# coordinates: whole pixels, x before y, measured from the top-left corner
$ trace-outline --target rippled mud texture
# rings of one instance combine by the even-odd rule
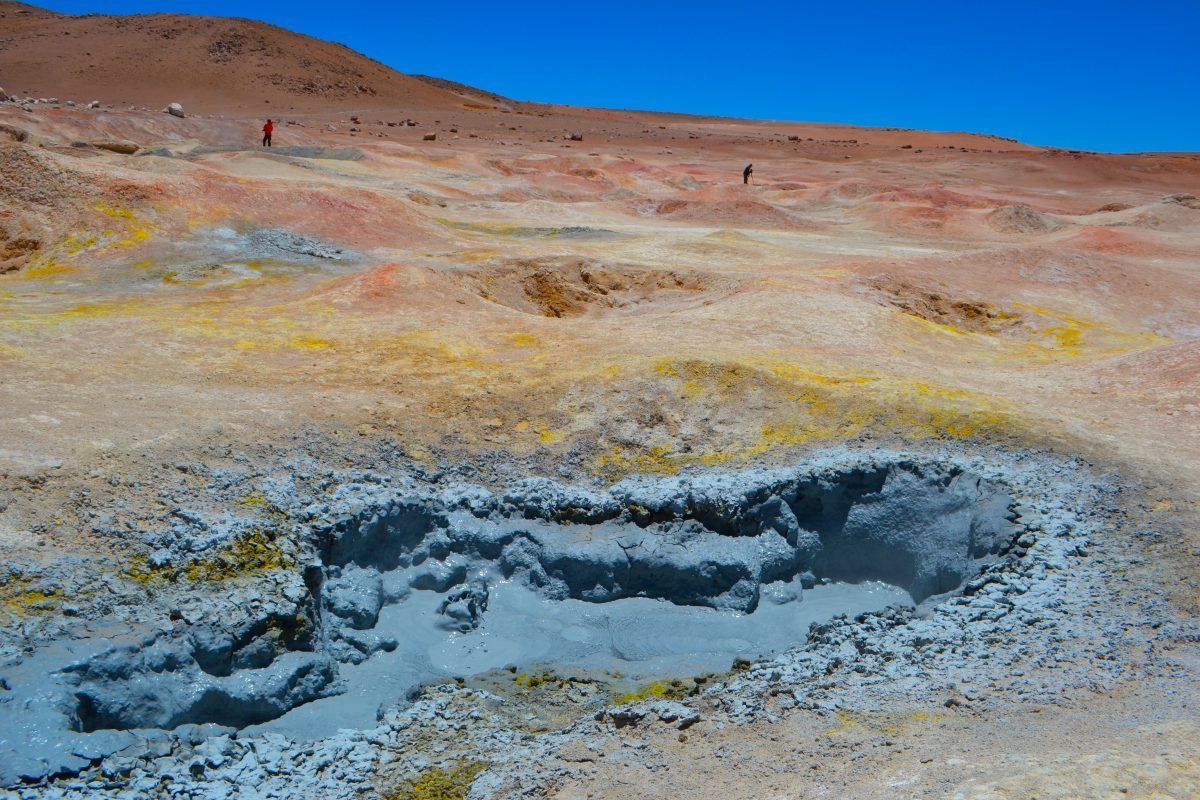
[[[190,727],[193,737],[249,727],[302,739],[331,735],[342,727],[370,727],[388,709],[402,707],[423,684],[512,666],[638,679],[648,683],[632,700],[666,696],[654,681],[728,669],[736,658],[769,656],[802,641],[810,623],[881,608],[926,604],[958,588],[1010,550],[1025,529],[1008,488],[950,465],[880,460],[815,471],[783,470],[624,481],[601,493],[539,479],[522,479],[501,495],[453,483],[443,488],[346,486],[336,492],[332,523],[305,526],[303,568],[283,559],[250,567],[284,573],[282,596],[234,626],[207,615],[132,639],[53,645],[5,672],[3,775],[8,783],[79,769],[82,749],[101,757],[125,745],[120,730]],[[183,563],[178,575],[193,580],[212,580],[211,556]],[[251,530],[228,550],[233,555],[260,543],[261,533]],[[160,551],[154,561],[175,560]]]

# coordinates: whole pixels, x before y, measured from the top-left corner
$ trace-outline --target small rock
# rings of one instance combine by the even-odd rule
[[[96,109],[100,108],[101,103],[97,100],[94,100],[87,104],[87,109]]]
[[[133,142],[126,140],[98,140],[90,142],[92,147],[120,154],[131,155],[137,152],[139,145]]]
[[[423,136],[423,141],[435,141],[437,137],[437,133],[430,133]]]
[[[182,105],[177,102],[172,102],[164,110],[164,112],[179,118],[184,118],[185,116]]]

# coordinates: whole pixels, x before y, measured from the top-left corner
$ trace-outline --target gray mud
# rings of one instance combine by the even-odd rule
[[[282,228],[257,228],[241,229],[231,226],[213,226],[195,229],[192,236],[176,242],[170,255],[160,259],[157,269],[146,270],[145,279],[160,282],[168,275],[170,282],[191,285],[202,283],[207,286],[234,285],[261,277],[267,272],[275,276],[297,276],[319,271],[335,274],[363,260],[361,254]]]
[[[315,146],[282,146],[267,148],[234,144],[225,145],[200,145],[178,154],[188,159],[211,154],[244,152],[269,157],[284,157],[310,159],[345,160],[361,160],[364,156],[363,152],[356,148],[327,148]],[[141,151],[137,154],[164,157],[176,157],[176,153],[168,147],[160,147]]]
[[[373,632],[399,644],[394,650],[377,652],[361,664],[341,667],[340,693],[299,706],[277,719],[247,730],[280,732],[298,741],[329,736],[341,728],[369,728],[390,708],[398,708],[421,685],[508,667],[546,667],[573,675],[619,675],[636,683],[727,670],[736,657],[760,657],[783,651],[805,635],[812,623],[825,622],[840,614],[854,614],[910,604],[909,595],[898,588],[876,582],[816,586],[800,597],[799,586],[771,586],[772,597],[750,614],[692,606],[678,606],[663,600],[628,598],[598,604],[577,600],[550,600],[517,581],[502,581],[491,590],[487,612],[475,630],[449,633],[438,621],[438,610],[445,597],[432,591],[414,592],[408,599],[383,609]]]
[[[612,674],[651,679],[726,670],[737,657],[767,658],[788,650],[834,619],[884,610],[902,620],[928,611],[1013,555],[1029,526],[1010,486],[999,476],[983,477],[953,463],[926,463],[879,455],[802,468],[628,480],[600,492],[537,478],[523,479],[499,494],[471,484],[425,484],[409,479],[343,484],[306,506],[289,496],[275,499],[296,521],[297,567],[225,598],[180,596],[169,618],[52,642],[0,668],[0,782],[13,787],[187,751],[211,739],[280,742],[336,739],[340,728],[370,729],[411,706],[421,686],[507,667],[541,664],[574,675]],[[159,537],[151,563],[179,564],[196,557],[194,544],[177,535]]]

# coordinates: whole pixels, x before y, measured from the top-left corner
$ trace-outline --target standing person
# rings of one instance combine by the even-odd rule
[[[748,185],[751,177],[753,173],[753,164],[749,164],[744,168],[743,173],[743,182]]]
[[[272,135],[274,127],[272,120],[268,119],[262,129],[263,134],[262,147],[272,147]]]

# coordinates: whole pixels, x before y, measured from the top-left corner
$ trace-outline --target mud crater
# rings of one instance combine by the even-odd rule
[[[1018,311],[1003,308],[975,299],[949,297],[942,292],[925,289],[902,282],[894,283],[881,278],[870,283],[871,287],[882,295],[887,304],[910,316],[940,325],[975,333],[998,334],[1029,333],[1029,323]]]
[[[93,643],[87,652],[50,650],[20,667],[38,674],[5,674],[16,695],[0,706],[0,722],[28,729],[29,750],[0,754],[5,776],[70,771],[71,752],[105,753],[120,747],[126,730],[190,728],[192,738],[239,729],[307,739],[330,735],[340,728],[368,728],[390,710],[406,705],[425,684],[534,664],[581,676],[618,672],[652,679],[728,669],[735,659],[768,657],[805,641],[811,625],[895,605],[928,609],[1000,559],[1017,557],[1012,547],[1025,529],[1009,488],[951,465],[888,461],[811,470],[764,470],[685,477],[628,479],[601,493],[532,477],[499,494],[474,486],[353,484],[340,487],[331,501],[306,510],[307,562],[277,580],[278,599],[258,601],[241,622],[231,622],[217,610],[116,644]]]
[[[606,313],[618,310],[629,312],[662,311],[666,305],[705,299],[727,286],[720,278],[688,270],[655,270],[612,264],[575,256],[509,260],[464,274],[465,280],[471,289],[482,298],[523,313],[554,318],[565,318]]]

